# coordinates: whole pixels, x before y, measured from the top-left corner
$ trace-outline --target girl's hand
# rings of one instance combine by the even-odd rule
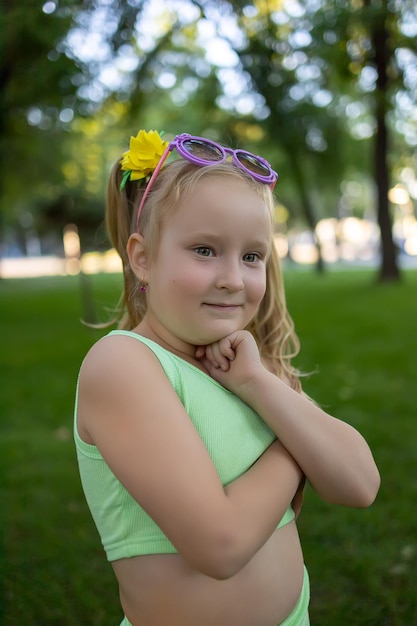
[[[209,374],[222,385],[237,395],[239,395],[239,390],[253,380],[262,372],[266,371],[261,361],[258,348],[254,338],[250,332],[243,330],[238,330],[222,339],[206,346],[199,346],[196,351],[196,357],[202,363]]]

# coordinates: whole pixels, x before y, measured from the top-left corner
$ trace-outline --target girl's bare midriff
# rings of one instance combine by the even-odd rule
[[[296,525],[292,522],[277,530],[246,566],[232,578],[225,580],[216,580],[192,570],[178,554],[146,555],[112,562],[119,584],[122,607],[129,621],[136,626],[276,626],[285,619],[295,606],[301,591],[303,579],[303,558]]]

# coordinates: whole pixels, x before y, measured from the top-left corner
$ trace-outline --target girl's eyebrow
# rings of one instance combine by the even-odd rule
[[[186,239],[197,239],[215,241],[221,241],[229,238],[220,233],[215,233],[207,231],[194,231],[186,234]],[[254,248],[262,248],[269,249],[270,243],[264,239],[253,239],[251,240],[247,239],[247,246],[245,242],[245,247]]]

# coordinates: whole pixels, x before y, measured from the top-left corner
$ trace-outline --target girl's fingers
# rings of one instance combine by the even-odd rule
[[[217,342],[206,347],[206,357],[216,369],[221,369],[227,372],[230,366],[229,359],[223,353],[220,346],[220,342]]]
[[[226,372],[230,370],[231,361],[234,361],[236,357],[236,351],[232,344],[233,334],[209,345],[196,347],[195,357],[203,363],[210,364],[210,367],[217,370],[221,370]]]
[[[233,348],[230,340],[228,336],[219,342],[219,349],[222,355],[228,359],[230,362],[230,360],[234,360],[235,356],[235,351]]]
[[[219,369],[220,367],[220,356],[218,355],[216,350],[215,350],[213,345],[211,345],[206,347],[206,357],[214,368]]]

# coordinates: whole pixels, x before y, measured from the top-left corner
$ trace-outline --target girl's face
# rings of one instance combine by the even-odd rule
[[[147,276],[148,282],[146,322],[157,336],[172,347],[191,354],[195,345],[207,345],[224,337],[236,330],[245,328],[255,314],[264,295],[266,286],[266,264],[271,238],[270,218],[267,206],[255,192],[243,182],[225,178],[216,179],[209,177],[199,182],[191,193],[186,196],[175,213],[169,217],[163,225],[156,259],[151,262]]]

